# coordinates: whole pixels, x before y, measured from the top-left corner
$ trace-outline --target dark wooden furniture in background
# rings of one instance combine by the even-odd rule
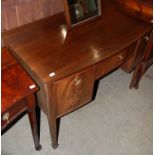
[[[37,85],[34,82],[21,67],[15,60],[8,52],[6,48],[3,48],[2,51],[2,84],[1,82],[2,86],[1,88],[2,92],[1,113],[1,129],[3,134],[9,126],[20,116],[26,112],[28,113],[30,123],[32,131],[34,141],[36,150],[40,150],[41,149],[41,145],[39,143],[39,138],[38,125],[36,117],[35,106],[36,108],[35,98],[35,94],[39,89]]]
[[[144,20],[148,22],[153,22],[153,0],[116,0],[119,4],[121,7],[123,11],[136,17],[140,19]]]
[[[143,75],[146,71],[153,63],[153,31],[150,37],[151,38],[147,38],[148,40],[148,41],[147,45],[144,51],[144,54],[141,61],[140,62],[136,67],[134,71],[134,72],[130,86],[130,88],[134,88],[137,89],[139,85],[139,83]]]
[[[141,61],[145,54],[146,48],[151,37],[152,30],[150,30],[150,31],[146,33],[143,37],[139,38],[135,44],[135,49],[134,49],[132,57],[121,66],[121,68],[125,71],[129,73],[133,71],[135,68]]]
[[[116,68],[121,67],[126,62],[133,58],[136,50],[138,48],[139,42],[152,28],[152,24],[145,23],[131,16],[122,13],[117,5],[114,1],[109,1],[103,0],[103,14],[102,18],[98,19],[69,32],[67,32],[64,15],[61,13],[22,27],[3,34],[5,43],[12,53],[24,68],[30,74],[40,87],[40,90],[37,94],[39,107],[46,113],[48,119],[53,148],[58,147],[58,121],[60,117],[82,106],[92,100],[93,89],[95,81],[99,79]]]
[[[137,43],[133,56],[125,63],[122,65],[122,69],[126,71],[126,72],[130,72],[134,70],[135,69],[130,85],[130,89],[134,87],[136,89],[138,88],[139,84],[140,81],[143,75],[149,67],[153,62],[153,44],[152,31],[151,31],[144,36],[145,37],[140,38],[138,42]],[[129,14],[133,15],[142,20],[149,22],[153,22],[153,1],[151,0],[125,0],[127,1],[121,0],[117,0],[117,1],[125,12]]]

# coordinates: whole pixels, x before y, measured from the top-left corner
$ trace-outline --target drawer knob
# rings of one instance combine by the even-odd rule
[[[80,84],[82,80],[77,76],[76,76],[75,80],[75,84],[76,86],[80,85]]]
[[[3,121],[7,121],[8,124],[9,122],[9,113],[8,112],[4,114],[2,118]]]
[[[125,58],[121,55],[123,54],[119,54],[118,56],[119,60],[121,60]]]

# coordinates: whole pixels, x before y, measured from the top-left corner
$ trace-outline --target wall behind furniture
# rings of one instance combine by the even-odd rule
[[[22,25],[35,21],[48,16],[58,13],[63,11],[63,0],[2,0],[1,3],[1,17],[2,21],[1,22],[2,28],[2,32],[5,31],[9,30]]]

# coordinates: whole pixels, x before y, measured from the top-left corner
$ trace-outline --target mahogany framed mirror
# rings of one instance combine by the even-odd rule
[[[101,0],[64,0],[64,8],[66,20],[66,22],[68,29],[70,29],[74,27],[78,26],[94,19],[99,18],[97,17],[101,16]]]

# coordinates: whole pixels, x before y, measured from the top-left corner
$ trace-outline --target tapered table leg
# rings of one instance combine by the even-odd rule
[[[29,105],[28,103],[29,107],[28,114],[29,120],[31,127],[33,137],[35,146],[35,149],[39,151],[40,149],[41,151],[41,146],[39,142],[39,131],[37,121],[35,108],[34,104],[35,106],[35,97],[34,95],[30,95],[29,97],[28,95],[28,101]]]
[[[51,117],[48,118],[50,132],[52,144],[53,149],[56,149],[58,146],[58,123],[57,119],[51,119]]]

